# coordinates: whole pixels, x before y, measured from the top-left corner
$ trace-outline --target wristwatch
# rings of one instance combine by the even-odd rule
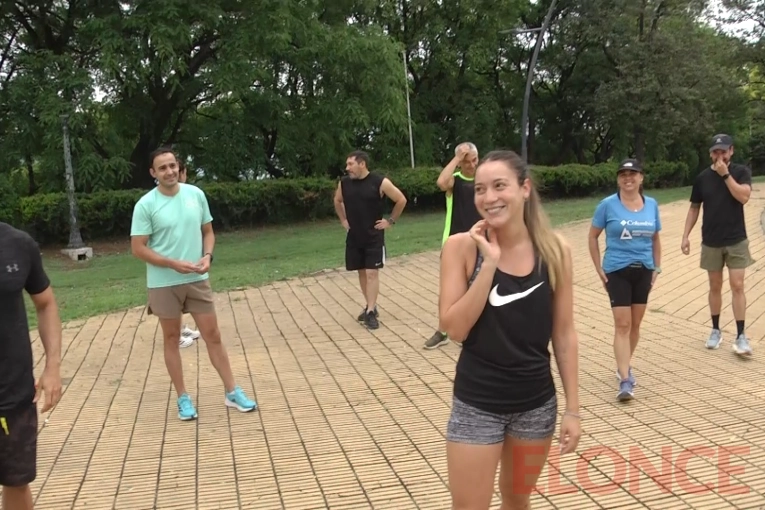
[[[390,217],[387,219],[388,223],[392,225],[396,223],[394,219],[391,217]]]
[[[661,268],[657,266],[654,270],[655,273],[659,274],[663,271],[662,270]]]
[[[724,180],[728,179],[730,177],[730,173],[726,173],[728,174],[723,175],[722,178]]]
[[[212,253],[210,252],[206,253],[205,252],[204,256],[209,256],[210,258],[210,264],[212,264],[214,258]]]

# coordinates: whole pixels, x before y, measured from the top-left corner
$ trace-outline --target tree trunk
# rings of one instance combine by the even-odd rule
[[[159,146],[159,141],[151,139],[154,138],[146,133],[142,133],[130,157],[130,161],[132,168],[130,181],[125,185],[129,189],[152,189],[155,185],[155,180],[151,175],[149,170],[151,166],[149,159],[149,154]]]
[[[33,163],[32,164],[33,159],[31,155],[27,155],[26,159],[26,163],[28,178],[28,195],[31,196],[35,194],[37,190],[37,186],[36,184]]]

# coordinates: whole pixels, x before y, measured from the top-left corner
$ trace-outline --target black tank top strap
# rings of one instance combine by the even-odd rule
[[[480,269],[483,261],[483,257],[478,247],[476,247],[476,261],[474,269],[472,274],[468,282],[468,287],[470,287],[477,276]],[[489,240],[488,231],[484,235],[487,240]]]
[[[483,257],[479,249],[476,247],[476,260],[475,267],[471,276],[468,282],[468,287],[470,287],[477,276],[480,270],[483,261]]]

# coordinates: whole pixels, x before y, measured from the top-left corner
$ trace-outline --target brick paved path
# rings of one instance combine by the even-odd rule
[[[187,384],[195,396],[200,416],[198,422],[182,423],[176,417],[175,400],[163,362],[161,334],[156,321],[140,308],[66,324],[63,351],[64,396],[40,432],[38,481],[33,486],[39,510],[78,508],[139,510],[148,509],[449,509],[443,434],[450,409],[451,383],[459,348],[451,344],[434,352],[420,349],[436,324],[438,253],[428,253],[390,261],[382,276],[380,329],[370,333],[355,321],[361,302],[355,275],[335,272],[217,295],[221,327],[238,381],[261,405],[259,413],[243,414],[224,408],[222,389],[202,345],[183,350]],[[553,456],[534,499],[535,508],[765,509],[765,362],[765,278],[765,245],[760,225],[765,193],[757,189],[747,209],[752,252],[757,261],[747,277],[749,332],[754,350],[753,360],[739,360],[730,350],[735,331],[726,279],[722,320],[727,341],[719,351],[703,349],[709,329],[705,275],[698,267],[700,225],[693,234],[691,257],[678,251],[686,203],[663,206],[663,272],[649,305],[635,364],[637,400],[625,405],[615,403],[616,383],[611,343],[612,323],[606,296],[591,266],[586,246],[587,221],[563,229],[575,250],[576,315],[581,348],[581,400],[584,432],[578,454],[560,460]],[[38,338],[34,344],[38,361],[43,351]]]

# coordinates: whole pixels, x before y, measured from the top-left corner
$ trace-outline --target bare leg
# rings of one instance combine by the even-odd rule
[[[502,443],[491,445],[477,445],[447,442],[447,457],[449,484],[452,497],[452,510],[488,510],[493,496],[495,479],[498,462],[502,454]]]
[[[192,316],[206,344],[209,358],[212,364],[218,373],[225,387],[226,392],[229,393],[233,391],[236,385],[225,346],[222,344],[220,331],[218,326],[216,313],[200,314],[193,313]]]
[[[502,502],[500,510],[530,510],[530,496],[544,467],[553,437],[541,440],[523,440],[506,436],[501,458],[500,479],[500,492],[502,496]]]
[[[720,315],[722,304],[722,298],[721,296],[723,280],[723,275],[722,271],[716,271],[712,272],[708,272],[709,282],[709,287],[708,300],[711,315]]]
[[[632,316],[631,311],[631,307],[623,307],[621,306],[612,308],[614,319],[615,334],[613,348],[619,374],[622,380],[628,379],[629,371],[631,355],[630,337]]]
[[[746,301],[744,280],[745,274],[745,269],[729,269],[729,283],[732,295],[732,306],[734,317],[736,321],[744,321],[746,313]],[[722,281],[721,283],[720,287],[722,287]]]
[[[179,347],[179,343],[181,323],[181,317],[173,319],[159,319],[160,325],[163,333],[164,353],[164,358],[168,373],[178,396],[186,393],[186,390],[183,375],[183,367]]]
[[[366,270],[366,278],[365,295],[368,311],[374,310],[379,292],[379,270]]]
[[[31,489],[29,485],[21,487],[2,487],[2,510],[33,510],[33,501]]]
[[[629,335],[630,351],[630,364],[638,343],[640,335],[640,327],[646,311],[646,305],[638,304],[631,305],[631,326]]]
[[[358,271],[358,275],[359,279],[360,287],[362,294],[365,300],[367,299],[367,277],[366,270],[363,269]]]

